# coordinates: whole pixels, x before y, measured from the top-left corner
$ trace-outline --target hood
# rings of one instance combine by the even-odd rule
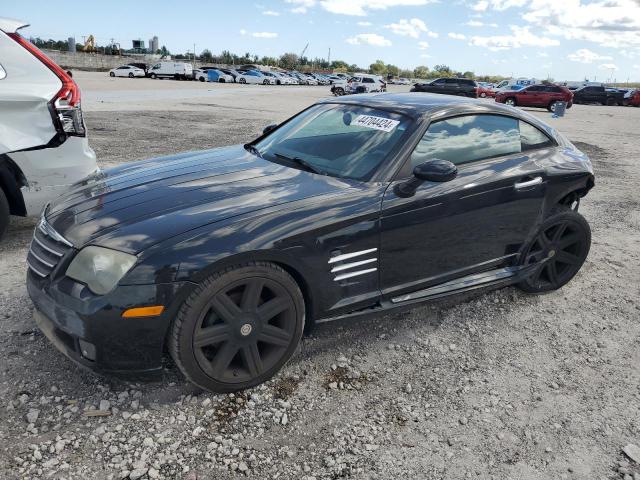
[[[349,181],[313,174],[264,160],[246,151],[241,145],[199,152],[193,152],[127,164],[92,175],[50,204],[45,213],[48,223],[77,248],[92,244],[136,254],[156,243],[198,227],[255,211],[312,197],[334,194],[351,186]]]

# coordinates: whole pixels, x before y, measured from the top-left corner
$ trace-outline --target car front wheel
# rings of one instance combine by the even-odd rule
[[[110,72],[109,75],[111,77],[115,77],[115,73],[114,72]]]
[[[204,280],[184,302],[173,323],[168,341],[170,354],[181,371],[191,382],[207,390],[220,393],[236,391],[252,387],[266,381],[279,371],[296,350],[304,328],[305,309],[303,296],[295,280],[284,270],[275,264],[263,262],[249,262],[214,274]]]
[[[521,257],[524,266],[537,265],[532,274],[517,286],[528,293],[541,293],[558,289],[568,283],[579,271],[586,259],[590,249],[591,241],[591,231],[589,225],[582,215],[577,212],[565,207],[552,213],[543,223]]]
[[[515,107],[517,102],[516,103],[516,99],[512,97],[505,99],[505,104],[511,106]]]

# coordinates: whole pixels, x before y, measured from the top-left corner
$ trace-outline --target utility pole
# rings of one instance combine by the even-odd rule
[[[329,46],[328,55],[328,61],[329,67],[330,69],[331,61],[331,49]]]
[[[196,51],[195,49],[196,45],[194,42],[193,47],[193,67],[195,70],[195,61]]]

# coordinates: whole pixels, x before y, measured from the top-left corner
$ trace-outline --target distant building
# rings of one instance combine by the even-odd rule
[[[132,46],[133,50],[137,53],[145,53],[142,51],[146,50],[145,47],[145,43],[143,40],[139,39],[137,40],[132,40]]]
[[[76,51],[76,47],[75,38],[73,37],[68,37],[68,51],[72,53],[75,53]]]
[[[155,36],[149,40],[149,47],[148,49],[150,53],[154,53],[158,51],[160,47],[159,46],[159,41],[157,36]]]

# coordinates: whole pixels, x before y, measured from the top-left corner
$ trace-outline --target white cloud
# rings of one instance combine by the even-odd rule
[[[640,65],[633,65],[633,68],[636,69],[640,69]]]
[[[408,20],[403,18],[396,23],[385,25],[385,28],[389,29],[395,34],[403,36],[408,36],[414,38],[418,38],[421,33],[429,33],[429,30],[426,25],[423,21],[417,18],[412,18]]]
[[[384,37],[380,35],[371,33],[366,33],[364,34],[359,34],[352,37],[346,39],[346,42],[353,45],[360,45],[385,46],[391,46],[392,42]]]
[[[538,36],[530,31],[530,27],[520,27],[513,25],[511,27],[511,35],[481,36],[473,36],[470,40],[470,45],[487,48],[494,51],[508,50],[514,48],[519,48],[524,46],[541,47],[547,47],[556,46],[560,44],[559,40],[541,36]]]
[[[274,11],[270,10],[266,10],[262,12],[264,14],[262,15],[273,16],[279,16],[280,14],[281,13]]]
[[[474,4],[471,8],[475,11],[483,12],[487,10],[489,6],[489,2],[486,0],[481,0]]]
[[[332,13],[339,14],[359,16],[365,16],[368,10],[385,10],[389,8],[400,6],[421,6],[438,2],[438,0],[321,0],[319,3],[324,9]]]
[[[254,32],[251,34],[253,37],[260,38],[276,38],[278,37],[278,33],[272,32]],[[246,30],[244,34],[243,32],[243,36],[246,32]]]
[[[575,52],[568,55],[568,59],[572,61],[582,63],[589,64],[595,61],[610,60],[613,58],[611,57],[598,54],[590,50],[582,48]]]
[[[316,0],[284,0],[288,3],[295,6],[290,10],[292,13],[303,14],[307,13],[308,9],[316,5]]]
[[[356,25],[361,26],[371,26],[372,24],[371,22],[365,21],[360,21],[356,23],[358,24]]]
[[[421,41],[419,42],[418,43],[418,48],[421,50],[426,50],[428,47],[429,49],[429,43],[426,41]]]
[[[605,70],[612,70],[616,71],[620,69],[617,66],[617,65],[610,63],[606,63],[608,64],[601,64],[599,67],[600,69]]]
[[[448,37],[453,39],[460,40],[465,40],[466,38],[467,37],[463,34],[456,33],[450,32],[449,34],[448,32]]]
[[[465,25],[471,27],[488,27],[497,28],[499,24],[493,23],[485,23],[481,21],[473,20],[469,20],[471,21],[466,22]]]
[[[432,56],[428,54],[420,54],[420,58],[432,58]]]
[[[605,47],[618,48],[640,48],[640,0],[600,0],[589,2],[582,0],[531,0],[528,10],[521,18],[537,27],[544,28],[546,33],[571,40],[576,40],[595,43]]]

